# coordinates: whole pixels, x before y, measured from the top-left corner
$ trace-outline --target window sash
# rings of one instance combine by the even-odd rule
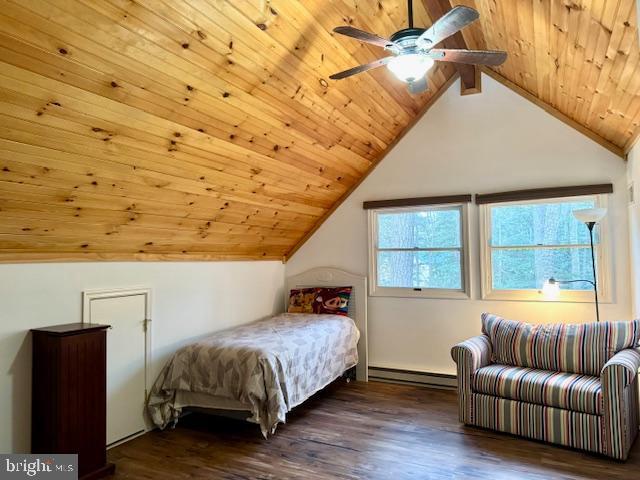
[[[458,251],[462,251],[462,247],[416,247],[412,248],[376,248],[376,251],[381,252],[389,251],[410,252],[435,252]]]
[[[456,205],[446,204],[448,205],[436,206],[419,206],[378,209],[370,210],[375,216],[375,222],[376,234],[374,239],[376,243],[374,243],[376,250],[380,251],[389,250],[414,250],[418,251],[421,249],[427,251],[431,249],[440,250],[444,250],[453,248],[458,249],[462,248],[462,236],[464,229],[462,223],[462,205]],[[378,226],[379,228],[378,215],[380,214],[384,215],[389,214],[401,214],[427,212],[432,212],[434,211],[458,211],[460,218],[460,228],[459,237],[461,245],[453,247],[383,247],[379,247]]]
[[[587,198],[593,198],[595,207],[607,207],[607,198],[604,194],[583,196],[494,203],[479,204],[480,216],[480,230],[481,294],[483,299],[507,300],[546,301],[573,302],[593,302],[593,290],[573,290],[563,289],[556,300],[547,300],[542,293],[541,288],[531,289],[493,289],[493,252],[500,250],[530,250],[591,248],[589,243],[550,245],[540,245],[536,244],[526,245],[495,246],[491,245],[492,235],[492,206],[562,203],[583,200]],[[594,237],[594,253],[596,257],[597,270],[598,294],[601,303],[611,302],[611,296],[610,287],[608,218],[606,217],[598,224],[599,232]]]
[[[590,253],[590,244],[580,244],[571,246],[564,245],[558,246],[538,246],[532,247],[528,246],[524,247],[491,247],[490,257],[491,279],[491,290],[497,292],[504,292],[525,291],[532,292],[539,291],[541,288],[520,288],[516,289],[500,288],[495,288],[493,283],[494,277],[493,273],[494,257],[494,251],[523,250],[529,250],[533,251],[538,250],[553,250],[567,249],[576,250],[580,249],[583,250],[588,249]],[[588,276],[585,278],[565,278],[568,280],[593,280],[592,276]],[[587,290],[591,292],[594,290],[590,287],[589,288],[571,289],[571,291],[583,291]],[[597,245],[594,243],[594,251],[597,264],[598,254]],[[566,280],[563,277],[555,276],[556,280]]]
[[[376,266],[377,268],[377,260],[379,252],[407,252],[411,253],[430,252],[459,252],[460,282],[461,287],[456,289],[452,288],[430,287],[415,287],[393,286],[380,286],[378,283],[378,271],[376,267],[375,277],[376,285],[378,289],[410,289],[414,291],[431,291],[433,292],[442,291],[463,292],[465,284],[464,281],[464,259],[462,247],[453,247],[449,248],[433,248],[399,249],[376,249]]]
[[[469,299],[469,282],[468,273],[469,269],[468,246],[468,213],[466,204],[459,204],[433,205],[428,206],[375,209],[369,209],[369,276],[370,280],[369,294],[373,296],[410,297],[443,298],[452,298]],[[391,287],[379,286],[378,257],[379,252],[459,252],[460,266],[460,289],[420,287]],[[460,231],[459,235],[460,245],[453,247],[378,248],[378,214],[385,214],[438,211],[446,211],[454,210],[459,212],[460,218],[459,225]]]
[[[547,249],[567,249],[586,248],[590,248],[589,242],[584,244],[560,244],[538,245],[520,245],[498,246],[489,246],[493,250],[529,250],[538,249],[542,250]],[[594,249],[596,249],[598,244],[594,240]]]

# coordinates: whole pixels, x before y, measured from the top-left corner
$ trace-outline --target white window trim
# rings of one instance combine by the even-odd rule
[[[528,301],[581,303],[594,303],[594,293],[592,289],[581,291],[561,289],[558,297],[554,299],[545,298],[541,290],[493,290],[492,285],[491,250],[490,246],[491,230],[491,207],[497,203],[479,205],[481,294],[483,300]],[[612,303],[612,262],[610,246],[610,239],[609,214],[596,227],[600,232],[600,241],[595,250],[598,268],[597,269],[598,296],[599,303]],[[527,204],[561,202],[584,199],[584,196],[526,201],[503,202],[499,205],[518,205]],[[609,198],[605,195],[592,195],[588,197],[595,198],[595,206],[607,208]]]
[[[470,299],[470,269],[469,246],[470,241],[468,203],[451,203],[450,204],[430,205],[411,207],[368,209],[368,227],[369,285],[369,296],[380,297],[420,298],[443,299]],[[377,242],[378,234],[377,213],[395,213],[415,211],[423,211],[426,209],[443,209],[460,208],[461,214],[460,224],[461,232],[461,272],[463,289],[443,289],[423,288],[417,291],[411,288],[378,287],[377,282]]]

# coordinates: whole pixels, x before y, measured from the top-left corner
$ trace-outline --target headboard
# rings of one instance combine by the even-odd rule
[[[291,289],[315,287],[333,287],[352,286],[352,292],[349,304],[349,315],[355,322],[360,332],[360,338],[358,344],[358,351],[359,361],[356,367],[356,378],[360,381],[368,381],[368,352],[367,329],[367,281],[366,277],[353,274],[338,269],[325,267],[319,267],[285,278],[285,312],[289,302],[289,293]]]

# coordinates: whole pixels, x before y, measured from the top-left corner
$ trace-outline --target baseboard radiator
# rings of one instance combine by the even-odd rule
[[[457,379],[455,375],[416,371],[392,368],[369,366],[368,370],[369,380],[386,382],[426,386],[434,388],[453,389],[457,389]]]

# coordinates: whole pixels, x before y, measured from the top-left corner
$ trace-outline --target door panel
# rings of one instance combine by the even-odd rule
[[[107,336],[107,445],[111,444],[144,430],[145,426],[143,413],[145,397],[145,332],[144,325],[146,314],[146,295],[132,295],[112,298],[91,299],[90,322],[112,325]]]

